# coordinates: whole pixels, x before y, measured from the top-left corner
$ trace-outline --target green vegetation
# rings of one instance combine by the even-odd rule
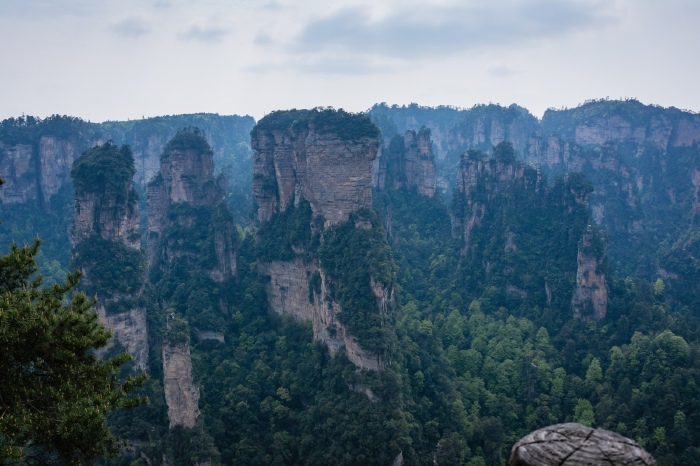
[[[476,183],[467,194],[456,193],[451,207],[452,213],[460,226],[470,222],[476,205],[481,213],[470,232],[460,267],[464,283],[463,293],[473,287],[486,293],[495,306],[515,308],[526,302],[540,306],[548,313],[553,310],[552,318],[561,323],[569,317],[568,312],[576,275],[578,244],[590,220],[587,206],[579,202],[591,193],[593,187],[582,175],[577,173],[559,177],[548,187],[545,179],[538,181],[535,169],[520,166],[515,160],[513,149],[509,143],[501,143],[495,148],[491,160],[477,150],[466,153],[463,163],[471,163],[475,160],[483,160],[489,167],[476,177]],[[523,175],[505,183],[500,180],[497,163],[513,166],[514,172],[523,169]],[[603,256],[602,241],[595,241],[595,247],[599,257]]]
[[[53,115],[44,119],[31,116],[24,116],[16,118],[11,118],[0,121],[0,141],[7,145],[21,144],[30,145],[37,145],[42,136],[48,136],[82,142],[91,138],[95,133],[96,125],[86,122],[82,119],[68,116]]]
[[[297,207],[292,203],[282,212],[274,214],[270,220],[262,225],[258,232],[258,259],[264,262],[292,260],[295,256],[294,248],[305,251],[307,258],[314,254],[320,242],[320,230],[324,224],[321,218],[316,234],[312,232],[312,210],[308,201],[302,200]]]
[[[163,150],[163,156],[166,157],[172,152],[177,151],[192,151],[204,154],[213,154],[213,151],[211,147],[208,143],[203,132],[198,127],[192,128],[187,128],[179,129],[175,135],[165,146]]]
[[[137,293],[142,286],[146,270],[146,262],[143,252],[129,248],[118,242],[107,240],[97,237],[92,237],[78,243],[74,249],[70,269],[83,269],[89,278],[84,289],[85,293],[92,296],[96,294],[103,298],[109,298],[115,295],[129,295]]]
[[[351,215],[347,221],[329,229],[324,232],[324,240],[318,252],[321,266],[329,279],[330,296],[339,302],[342,310],[338,315],[338,319],[359,342],[362,348],[379,355],[389,354],[392,338],[394,316],[390,308],[384,316],[379,310],[378,299],[371,287],[371,282],[390,288],[394,281],[396,272],[391,253],[376,215],[371,209],[361,209]],[[372,225],[368,228],[356,227],[360,222]]]
[[[100,146],[95,147],[87,151],[74,163],[71,173],[75,189],[81,192],[93,193],[108,197],[114,196],[118,204],[126,203],[129,208],[133,208],[137,204],[138,198],[136,192],[131,189],[131,182],[136,172],[134,165],[134,159],[130,147],[125,145],[118,147],[110,141]]]
[[[258,122],[251,134],[252,138],[257,138],[257,132],[286,131],[290,129],[297,131],[312,127],[318,132],[324,134],[333,134],[345,140],[357,140],[363,138],[378,138],[379,130],[365,114],[355,114],[347,112],[342,109],[336,110],[329,108],[318,107],[310,110],[300,110],[274,111],[263,118]]]
[[[474,230],[473,240],[480,245],[473,255],[460,259],[460,242],[450,237],[448,209],[441,200],[421,197],[415,191],[387,190],[374,199],[381,218],[391,222],[390,243],[398,269],[396,284],[399,309],[395,326],[400,347],[394,354],[397,369],[406,378],[402,390],[406,413],[422,428],[411,431],[412,453],[403,452],[408,464],[431,462],[437,443],[445,446],[439,453],[459,464],[503,465],[511,444],[530,431],[557,422],[579,421],[612,430],[640,441],[663,464],[697,464],[694,442],[700,425],[687,424],[698,398],[694,394],[700,371],[691,354],[698,348],[700,324],[687,310],[675,309],[652,284],[639,280],[610,280],[608,317],[598,324],[573,321],[569,307],[576,256],[576,242],[587,222],[585,210],[577,211],[574,196],[590,191],[590,185],[579,176],[556,179],[546,196],[527,199],[527,191],[505,190],[494,203],[499,214],[492,218],[487,213],[480,228]],[[516,276],[539,275],[543,268],[554,296],[549,306],[521,282],[528,295],[526,299],[508,296],[504,289]],[[517,268],[518,261],[504,254],[503,228],[516,234],[517,254],[529,254],[530,269]],[[568,278],[557,286],[555,270],[568,270]],[[526,207],[527,219],[515,212],[514,206]],[[549,218],[553,225],[537,230],[543,218]],[[490,274],[483,275],[484,263],[490,263]],[[502,237],[491,245],[491,237]],[[650,399],[665,400],[663,405]]]
[[[42,247],[35,258],[37,262],[37,267],[47,285],[64,281],[71,256],[69,231],[72,224],[74,211],[72,186],[68,185],[61,188],[50,200],[48,209],[42,208],[40,203],[32,202],[13,204],[0,204],[0,244],[10,244],[14,241],[18,244],[27,245],[32,243],[36,237],[42,238]]]
[[[374,195],[375,211],[361,210],[343,223],[323,231],[323,219],[313,217],[310,205],[302,200],[259,226],[235,230],[228,208],[173,205],[167,214],[172,226],[162,233],[162,254],[153,266],[139,303],[148,310],[150,381],[138,392],[152,403],[128,412],[118,411],[109,416],[111,432],[136,441],[136,454],[108,461],[121,466],[141,466],[150,461],[189,465],[211,458],[212,464],[390,464],[401,451],[406,465],[431,464],[502,465],[511,445],[525,433],[552,423],[575,421],[615,431],[637,440],[664,465],[700,463],[700,336],[696,219],[691,217],[694,190],[689,174],[697,168],[697,147],[662,150],[623,143],[582,149],[587,160],[580,172],[554,178],[550,185],[536,170],[519,166],[516,153],[508,143],[492,147],[486,143],[459,159],[444,146],[445,164],[479,162],[487,171],[510,165],[521,175],[512,182],[483,174],[467,195],[456,194],[448,206],[441,197],[427,198],[411,190],[390,188]],[[385,371],[360,371],[340,352],[332,357],[324,345],[314,342],[311,326],[269,312],[264,279],[257,274],[257,261],[290,260],[319,260],[331,298],[341,304],[338,318],[364,348],[385,356]],[[601,202],[605,235],[595,230],[589,253],[601,257],[606,243],[612,262],[601,266],[607,275],[608,312],[600,322],[574,320],[570,306],[580,240],[591,220],[584,198]],[[196,380],[201,390],[201,426],[169,429],[162,387],[161,344],[189,341]],[[446,134],[467,111],[445,107],[436,112],[416,106],[390,108],[380,105],[372,109],[372,119],[388,136],[405,132],[410,115],[434,119],[432,126]],[[109,259],[100,264],[97,244],[76,256],[77,261],[89,257],[106,276],[98,285],[120,293],[136,283],[127,271],[119,251],[106,248]],[[208,273],[216,264],[216,241],[224,236],[236,242],[238,277],[215,283]],[[313,124],[331,130],[335,120],[322,121],[325,109],[272,113],[263,130]],[[385,314],[379,313],[371,279],[394,287],[395,303]],[[473,116],[501,113],[506,122],[531,119],[522,109],[487,106],[472,109]],[[37,223],[18,210],[7,227],[28,234]],[[476,202],[483,208],[466,244],[461,232]],[[320,296],[321,274],[309,273],[309,302]],[[223,333],[225,341],[197,339],[197,330]],[[146,138],[148,120],[130,123],[129,130]],[[640,180],[629,175],[636,172],[651,174]]]
[[[93,303],[83,293],[72,293],[78,282],[79,273],[68,274],[65,283],[43,288],[41,276],[36,274],[36,257],[40,248],[38,239],[32,246],[18,247],[13,243],[8,254],[0,259],[0,391],[0,464],[26,463],[31,464],[65,462],[69,464],[91,464],[99,455],[117,453],[120,445],[107,429],[106,416],[114,409],[139,405],[142,399],[128,397],[129,392],[145,380],[140,377],[119,381],[116,376],[118,370],[130,357],[125,353],[108,360],[98,360],[91,351],[105,345],[110,335],[98,322]]]

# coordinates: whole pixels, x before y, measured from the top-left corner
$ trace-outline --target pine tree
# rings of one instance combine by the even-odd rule
[[[106,417],[113,409],[138,405],[143,399],[127,396],[130,391],[144,382],[144,376],[130,377],[120,382],[116,375],[118,370],[130,357],[125,353],[109,360],[102,360],[96,357],[93,350],[105,346],[111,333],[101,325],[94,310],[94,302],[81,293],[73,291],[80,277],[79,273],[69,273],[65,283],[43,288],[41,276],[37,274],[36,257],[41,243],[37,238],[33,245],[21,247],[12,244],[9,254],[0,257],[0,464],[90,464],[101,455],[117,453],[119,443],[106,428]]]

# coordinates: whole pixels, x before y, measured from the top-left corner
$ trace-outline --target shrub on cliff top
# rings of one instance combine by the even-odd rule
[[[92,193],[108,194],[116,196],[117,200],[121,202],[126,201],[128,196],[134,196],[126,188],[130,186],[135,172],[133,155],[129,146],[125,145],[118,147],[111,140],[106,143],[95,147],[84,152],[82,157],[74,162],[71,174],[76,190]],[[133,201],[136,199],[128,199]]]
[[[180,129],[170,141],[165,146],[162,157],[166,157],[173,151],[185,151],[189,150],[207,153],[213,153],[213,151],[206,139],[203,131],[196,127],[192,128],[189,127]]]
[[[313,126],[319,133],[336,135],[342,139],[349,140],[355,140],[367,137],[374,138],[379,137],[379,130],[372,122],[368,115],[360,113],[349,113],[342,109],[335,110],[331,108],[318,107],[310,110],[301,110],[295,109],[284,111],[274,111],[261,119],[251,132],[251,135],[254,139],[259,131],[281,131],[296,130],[306,127]]]

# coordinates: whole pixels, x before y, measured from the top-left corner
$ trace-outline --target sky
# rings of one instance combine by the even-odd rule
[[[249,115],[259,119],[272,110],[329,106],[359,113],[382,101],[391,104],[447,105],[468,108],[481,103],[519,104],[540,118],[547,108],[574,107],[591,98],[636,98],[644,103],[700,111],[700,26],[700,2],[696,0],[145,0],[0,0],[0,119],[24,115],[44,117],[54,114],[71,115],[95,122],[200,112]]]

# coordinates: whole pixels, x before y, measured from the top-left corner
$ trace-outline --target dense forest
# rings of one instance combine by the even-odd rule
[[[693,114],[626,101],[593,101],[571,110],[549,111],[540,122],[522,107],[479,106],[472,109],[376,106],[361,115],[325,108],[272,113],[253,126],[252,118],[197,115],[97,124],[66,117],[10,119],[0,123],[0,167],[10,189],[0,203],[0,244],[29,243],[38,234],[44,241],[36,262],[47,283],[62,281],[67,270],[83,269],[82,289],[99,298],[101,319],[115,329],[114,343],[103,354],[132,353],[133,361],[122,368],[121,377],[145,370],[149,378],[137,392],[150,403],[111,414],[108,427],[128,444],[117,457],[100,460],[105,465],[301,464],[316,465],[502,465],[515,441],[535,429],[565,421],[605,428],[634,439],[664,465],[700,465],[700,299],[697,231],[699,160],[697,141],[679,134]],[[435,164],[436,194],[423,195],[410,181],[412,138],[418,134],[431,143],[422,149],[422,162]],[[378,186],[375,172],[382,157],[393,157],[387,178],[403,183]],[[610,130],[606,117],[625,122],[631,129],[622,135]],[[670,124],[664,144],[654,142],[659,120]],[[377,357],[377,368],[363,368],[355,353]],[[316,312],[337,312],[332,323],[320,328]],[[143,346],[129,329],[132,321],[143,327]],[[68,168],[45,172],[55,156]],[[169,384],[173,378],[189,387],[178,395]],[[312,164],[332,158],[321,174]],[[20,154],[31,158],[21,174]],[[46,150],[49,139],[64,149]]]

